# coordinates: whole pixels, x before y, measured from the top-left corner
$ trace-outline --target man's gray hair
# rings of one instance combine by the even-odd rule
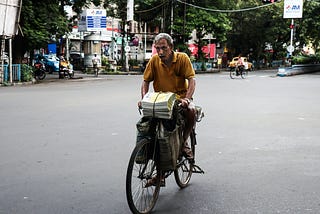
[[[173,46],[173,40],[171,36],[169,34],[165,33],[160,33],[155,37],[154,42],[154,44],[158,42],[162,39],[166,39],[169,45]]]

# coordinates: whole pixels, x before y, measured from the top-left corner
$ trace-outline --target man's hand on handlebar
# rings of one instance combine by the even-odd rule
[[[187,98],[184,98],[180,99],[181,104],[180,102],[180,105],[181,107],[186,108],[188,107],[191,101],[191,100]]]
[[[141,100],[139,101],[138,102],[138,108],[141,109],[142,109],[142,104]]]

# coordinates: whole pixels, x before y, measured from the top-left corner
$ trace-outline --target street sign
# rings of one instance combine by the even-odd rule
[[[287,47],[287,51],[291,53],[294,51],[294,47],[291,45],[290,45]]]
[[[284,5],[284,9],[283,18],[302,18],[303,8],[303,0],[285,0]]]
[[[125,52],[129,52],[131,48],[129,47],[131,46],[125,46]]]

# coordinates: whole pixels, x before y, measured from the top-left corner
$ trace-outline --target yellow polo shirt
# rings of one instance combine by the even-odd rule
[[[154,55],[149,61],[144,72],[144,80],[148,82],[153,81],[153,87],[155,92],[172,92],[178,94],[181,98],[185,97],[187,91],[188,85],[187,79],[194,78],[195,76],[195,72],[193,68],[190,60],[187,54],[179,52],[173,52],[173,59],[170,68],[163,63],[158,55]]]

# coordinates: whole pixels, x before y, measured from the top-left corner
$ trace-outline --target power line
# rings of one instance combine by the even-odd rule
[[[169,2],[169,0],[164,1],[166,2],[161,3],[161,4],[149,9],[145,10],[135,11],[135,13],[144,13],[149,12],[158,8],[161,7]]]
[[[277,3],[281,3],[280,2],[276,2],[272,3],[259,6],[248,8],[239,9],[235,10],[222,10],[206,8],[195,5],[181,1],[182,0],[176,0],[176,1],[189,6],[203,10],[204,10],[212,12],[229,13],[241,12],[246,11],[254,10],[269,6]]]

